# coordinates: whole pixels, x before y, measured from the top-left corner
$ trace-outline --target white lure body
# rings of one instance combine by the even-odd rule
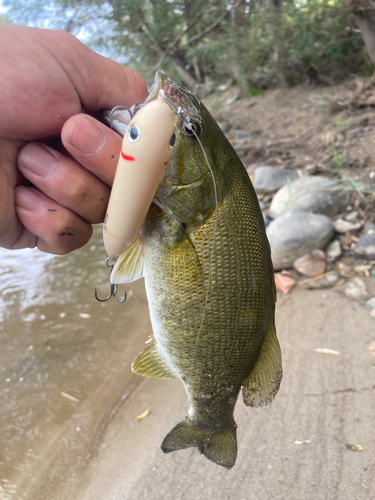
[[[122,143],[122,147],[108,206],[103,229],[103,240],[108,255],[112,258],[118,257],[136,240],[172,152],[171,138],[174,132],[174,119],[173,112],[160,91],[157,99],[146,104],[138,110],[130,122]]]

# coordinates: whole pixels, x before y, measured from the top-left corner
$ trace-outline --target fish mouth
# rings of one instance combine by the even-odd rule
[[[171,91],[174,86],[172,81],[168,78],[167,74],[162,70],[158,70],[155,75],[154,83],[149,90],[149,95],[146,100],[145,103],[150,101],[156,99],[160,91],[163,90],[166,96],[172,100],[173,104],[178,105],[178,102],[175,102],[176,97],[178,97],[176,92],[172,93],[177,95],[172,95],[171,96]]]
[[[167,103],[173,108],[173,110],[180,120],[187,116],[195,117],[199,117],[199,111],[196,105],[199,104],[198,99],[187,89],[182,85],[171,80],[163,70],[158,70],[155,76],[154,84],[149,88],[149,95],[144,103],[145,104],[148,102],[157,98],[160,91],[163,91],[167,99]]]

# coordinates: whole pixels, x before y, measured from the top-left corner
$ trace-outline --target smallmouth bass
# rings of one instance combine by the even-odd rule
[[[237,452],[236,427],[233,412],[241,388],[246,406],[263,406],[272,401],[278,391],[282,376],[281,355],[274,324],[274,315],[276,295],[269,246],[258,201],[247,172],[220,128],[202,103],[186,88],[172,81],[160,70],[146,102],[154,100],[162,89],[177,111],[174,116],[175,138],[171,156],[137,240],[118,259],[111,275],[111,283],[126,283],[144,276],[153,331],[146,347],[132,365],[133,372],[150,377],[180,379],[189,399],[188,415],[170,431],[160,446],[165,453],[194,446],[210,460],[229,469],[235,464]]]

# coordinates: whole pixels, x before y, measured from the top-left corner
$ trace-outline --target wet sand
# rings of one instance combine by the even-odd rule
[[[323,291],[293,290],[290,296],[279,296],[277,308],[277,328],[283,354],[284,378],[279,394],[270,406],[262,409],[247,409],[239,398],[235,414],[238,430],[238,458],[234,469],[228,471],[209,462],[193,448],[165,455],[159,450],[162,439],[186,414],[186,397],[179,381],[147,379],[131,374],[130,365],[151,333],[147,304],[142,281],[127,287],[130,297],[125,305],[110,301],[100,305],[92,296],[96,285],[100,296],[105,296],[107,276],[100,233],[98,229],[91,244],[70,256],[55,258],[34,252],[0,252],[0,312],[2,319],[0,334],[0,500],[144,500],[192,500],[198,497],[213,500],[369,499],[375,498],[375,359],[368,351],[369,342],[375,341],[375,323],[363,307],[346,299],[338,289]],[[318,348],[334,349],[342,355],[313,352]],[[135,419],[146,410],[151,410],[146,419]],[[364,451],[353,451],[349,445],[361,445]]]

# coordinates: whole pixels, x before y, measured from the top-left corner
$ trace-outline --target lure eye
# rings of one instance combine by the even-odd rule
[[[130,143],[134,143],[138,141],[140,138],[140,131],[137,125],[133,125],[133,126],[129,128],[128,133],[128,139]]]
[[[188,118],[187,119],[185,118],[182,122],[181,127],[185,135],[186,135],[193,138],[200,137],[202,130],[200,125],[198,122]]]
[[[174,135],[172,135],[169,143],[169,147],[172,149],[175,143],[176,137],[175,133],[172,134]]]

